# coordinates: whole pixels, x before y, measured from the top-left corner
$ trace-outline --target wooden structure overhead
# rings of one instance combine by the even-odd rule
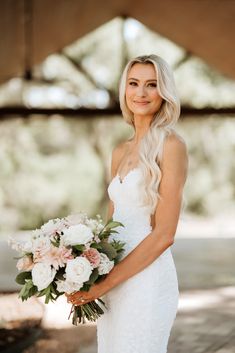
[[[229,0],[205,0],[201,1],[195,0],[147,0],[143,1],[137,0],[106,0],[100,1],[90,0],[0,0],[0,82],[5,81],[12,77],[27,77],[27,74],[35,64],[38,64],[50,54],[57,51],[110,20],[118,16],[123,16],[135,18],[151,29],[168,38],[194,55],[199,56],[210,65],[229,77],[235,79],[235,49],[234,45],[235,21],[235,1]]]

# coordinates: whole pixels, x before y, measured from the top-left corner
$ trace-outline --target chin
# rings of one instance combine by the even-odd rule
[[[136,110],[137,109],[133,110],[133,113],[139,115],[148,115],[152,114],[152,112],[146,109],[138,109]]]

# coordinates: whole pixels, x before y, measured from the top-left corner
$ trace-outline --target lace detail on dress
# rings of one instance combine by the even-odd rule
[[[98,353],[166,353],[170,332],[177,312],[179,295],[177,275],[170,247],[169,247],[151,264],[142,271],[133,276],[110,291],[103,298],[106,303],[107,309],[104,314],[97,320],[97,329]],[[126,228],[120,227],[116,229],[120,232],[111,236],[115,239],[119,239],[126,242],[125,251],[122,256],[123,258],[129,254],[151,231],[150,207],[141,206],[140,192],[143,180],[142,174],[140,168],[134,168],[125,176],[121,182],[117,174],[110,183],[108,189],[109,196],[114,204],[114,211],[113,218],[123,223]]]

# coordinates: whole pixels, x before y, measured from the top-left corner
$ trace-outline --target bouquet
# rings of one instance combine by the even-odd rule
[[[9,241],[12,248],[21,253],[17,263],[17,267],[20,272],[16,278],[16,282],[23,286],[19,294],[19,296],[23,301],[34,295],[40,297],[45,295],[45,303],[52,302],[65,293],[72,293],[78,291],[88,291],[93,284],[103,279],[120,259],[121,253],[123,252],[125,243],[109,238],[112,233],[119,233],[114,228],[124,225],[112,218],[104,225],[99,214],[94,219],[90,218],[84,213],[80,213],[62,218],[53,219],[42,225],[40,229],[33,230],[28,241],[21,242],[17,241],[11,237]],[[77,306],[73,305],[70,313],[74,325],[88,321],[94,321],[104,313],[100,303],[105,307],[105,302],[100,298],[85,304]]]

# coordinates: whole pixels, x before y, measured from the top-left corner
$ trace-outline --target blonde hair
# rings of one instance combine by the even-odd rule
[[[157,75],[157,87],[159,94],[163,99],[161,106],[154,116],[152,120],[148,131],[141,140],[139,148],[139,166],[143,174],[145,180],[143,190],[143,204],[149,206],[153,215],[156,208],[158,200],[161,196],[158,191],[160,182],[162,177],[162,173],[160,167],[163,153],[163,149],[165,138],[173,131],[180,114],[180,102],[176,88],[173,73],[166,61],[157,55],[152,54],[150,55],[138,56],[128,62],[124,70],[120,81],[119,94],[120,105],[124,120],[135,128],[134,123],[134,115],[127,106],[125,93],[126,89],[127,76],[132,66],[137,63],[146,64],[153,64]]]

